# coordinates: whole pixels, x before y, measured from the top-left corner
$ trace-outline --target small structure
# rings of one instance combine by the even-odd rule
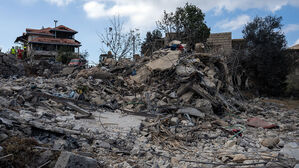
[[[293,46],[288,48],[287,50],[288,54],[289,55],[293,57],[294,61],[292,65],[292,69],[290,73],[287,77],[288,78],[287,81],[288,85],[287,87],[290,92],[292,92],[292,95],[299,96],[299,44],[297,44]]]
[[[224,54],[227,55],[231,54],[232,50],[232,33],[230,32],[225,32],[223,33],[211,33],[208,39],[207,38],[207,43],[208,43],[210,48],[209,51],[210,52],[215,53],[213,52],[219,53],[219,52]]]
[[[298,83],[299,81],[299,44],[297,44],[287,49],[289,53],[293,55],[295,60],[294,65],[294,73],[298,80]],[[299,89],[299,83],[298,84],[298,91]]]
[[[209,45],[208,50],[208,52],[214,53],[216,52],[220,52],[227,55],[231,54],[233,46],[232,41],[232,33],[230,32],[224,32],[222,33],[211,33],[208,39],[207,40],[207,44]],[[175,40],[179,40],[183,43],[184,43],[188,42],[182,36],[182,34],[178,33],[166,33],[164,40],[164,45],[167,45],[170,41]]]
[[[27,54],[28,55],[35,58],[48,57],[57,57],[59,51],[79,53],[79,48],[81,45],[80,41],[75,40],[75,36],[78,32],[67,27],[63,25],[60,25],[60,26],[53,28],[48,27],[48,28],[37,29],[33,29],[27,28],[25,34],[24,32],[22,36],[16,38],[15,43],[18,42],[22,43],[22,44],[26,50]]]

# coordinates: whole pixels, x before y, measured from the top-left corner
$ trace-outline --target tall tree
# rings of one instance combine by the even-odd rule
[[[189,43],[193,47],[195,43],[200,42],[205,42],[208,37],[209,37],[210,33],[210,29],[206,24],[205,19],[204,21],[205,15],[201,10],[201,9],[194,5],[187,3],[186,3],[184,7],[178,7],[175,12],[176,13],[167,13],[165,10],[162,20],[156,22],[158,28],[166,33],[175,32],[182,35]]]
[[[243,65],[247,71],[247,73],[255,82],[258,90],[263,94],[269,94],[277,96],[283,91],[284,87],[284,83],[288,70],[287,59],[284,51],[286,47],[286,41],[285,36],[281,30],[283,25],[281,23],[283,17],[269,16],[263,17],[255,17],[253,21],[245,25],[245,26],[242,32],[245,40],[246,39],[248,47],[248,54],[242,59]]]
[[[98,35],[103,45],[100,47],[101,52],[106,53],[109,51],[111,51],[115,58],[115,59],[119,59],[131,56],[136,53],[134,53],[134,52],[139,50],[140,44],[141,46],[140,34],[138,29],[134,29],[127,32],[123,29],[124,25],[123,22],[120,21],[120,17],[118,16],[114,16],[110,21],[110,27],[106,28],[104,33]]]

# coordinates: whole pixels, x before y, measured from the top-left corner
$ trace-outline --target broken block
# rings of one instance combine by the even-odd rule
[[[97,162],[96,160],[89,157],[87,157],[79,155],[69,152],[62,152],[59,157],[55,165],[55,168],[96,168],[97,166]]]

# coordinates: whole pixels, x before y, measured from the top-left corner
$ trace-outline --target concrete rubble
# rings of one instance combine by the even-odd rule
[[[54,167],[58,168],[75,167],[249,167],[294,167],[298,162],[298,139],[299,135],[298,126],[298,109],[289,109],[279,104],[267,102],[267,98],[244,99],[232,84],[226,64],[222,57],[204,53],[184,53],[167,49],[162,49],[155,52],[149,57],[142,57],[135,62],[125,59],[117,61],[109,60],[101,65],[88,69],[80,69],[72,67],[60,67],[55,69],[56,64],[39,64],[44,71],[33,75],[19,74],[22,68],[9,72],[10,69],[17,68],[6,60],[7,55],[0,56],[1,72],[0,89],[0,165],[7,167]],[[263,124],[255,127],[256,121],[274,123],[275,127],[263,128]],[[258,118],[252,125],[251,118]]]

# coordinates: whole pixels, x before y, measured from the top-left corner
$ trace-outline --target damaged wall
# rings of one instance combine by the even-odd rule
[[[231,53],[232,51],[232,33],[230,32],[227,32],[223,33],[211,33],[209,38],[207,39],[207,43],[210,43],[211,47],[211,51],[209,52],[218,53],[223,53],[227,55]]]

